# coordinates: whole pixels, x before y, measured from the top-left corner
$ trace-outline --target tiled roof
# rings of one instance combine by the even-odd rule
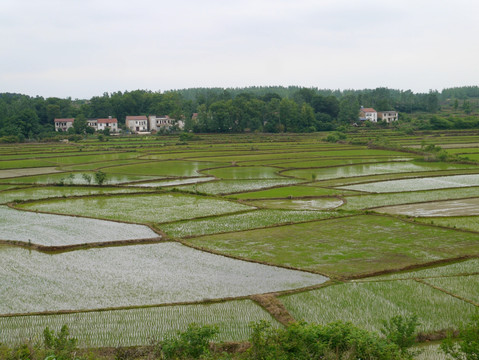
[[[55,122],[74,122],[74,118],[65,118],[59,119],[55,118],[54,121]]]
[[[126,120],[147,120],[147,117],[145,116],[126,116]]]
[[[364,108],[362,109],[361,110],[361,111],[366,112],[376,112],[376,110],[372,108]]]
[[[116,123],[118,122],[116,118],[106,118],[104,119],[98,119],[97,122],[100,123]]]

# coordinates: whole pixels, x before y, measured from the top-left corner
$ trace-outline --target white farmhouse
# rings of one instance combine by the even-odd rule
[[[128,127],[132,133],[135,133],[148,132],[148,120],[146,116],[126,116],[126,127]]]
[[[382,111],[384,112],[379,112],[378,115],[379,119],[387,123],[388,123],[399,120],[398,119],[398,113],[395,111]]]
[[[109,117],[109,118],[102,119],[98,119],[97,122],[97,130],[100,131],[107,129],[109,129],[111,133],[112,132],[118,132],[118,122],[116,118]]]
[[[55,129],[57,131],[66,131],[70,128],[73,127],[74,118],[65,118],[61,119],[54,119]]]
[[[97,125],[97,119],[87,119],[87,124],[88,126],[93,128],[96,132],[98,126]]]
[[[378,116],[377,111],[372,108],[367,108],[361,107],[360,112],[359,120],[362,121],[366,121],[377,122]]]

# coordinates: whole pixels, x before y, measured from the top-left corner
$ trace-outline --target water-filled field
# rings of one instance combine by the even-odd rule
[[[0,240],[19,241],[27,244],[33,244],[45,246],[61,246],[91,243],[98,243],[125,240],[133,240],[153,238],[160,236],[144,225],[128,224],[116,222],[66,216],[36,213],[27,211],[21,211],[4,206],[0,206]]]
[[[296,320],[323,322],[345,320],[378,331],[381,321],[400,314],[418,313],[422,331],[431,333],[460,326],[478,311],[479,223],[476,213],[479,184],[477,137],[473,132],[433,132],[408,135],[392,130],[356,129],[341,143],[326,142],[327,133],[301,134],[194,134],[195,141],[178,141],[178,135],[112,137],[100,142],[95,136],[75,143],[11,144],[0,145],[0,216],[0,343],[12,344],[41,333],[46,325],[57,330],[65,323],[82,346],[148,345],[152,337],[163,338],[192,323],[220,325],[217,341],[245,341],[251,333],[250,321],[267,320],[280,327],[281,315],[261,301],[274,298]],[[448,161],[434,161],[437,154],[425,154],[426,145],[444,145]],[[104,181],[98,184],[96,176],[106,174]],[[377,214],[388,206],[389,214]]]
[[[26,249],[0,245],[2,289],[0,296],[0,314],[70,310],[95,309],[197,301],[241,296],[306,287],[323,283],[328,279],[319,275],[237,260],[192,249],[177,243],[170,242],[150,245],[138,245],[92,249],[54,254],[46,254]]]

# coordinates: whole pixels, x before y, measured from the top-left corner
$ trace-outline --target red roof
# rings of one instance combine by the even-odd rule
[[[126,116],[126,120],[147,120],[147,117],[145,116]]]
[[[56,119],[55,117],[54,122],[74,122],[74,118],[70,118]]]
[[[100,123],[116,123],[118,122],[116,118],[106,118],[104,119],[98,119],[97,122]]]
[[[361,110],[361,111],[366,112],[376,112],[376,110],[372,108],[364,108],[362,109]]]

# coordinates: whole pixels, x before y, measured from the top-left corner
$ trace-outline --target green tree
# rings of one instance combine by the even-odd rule
[[[386,339],[395,344],[400,348],[402,353],[408,357],[412,359],[415,354],[408,350],[416,343],[417,329],[419,324],[417,315],[413,315],[408,317],[400,316],[395,316],[387,321],[383,321],[383,327],[381,330],[382,334],[386,337]]]
[[[85,134],[88,126],[87,123],[86,117],[82,114],[79,114],[75,119],[73,123],[73,128],[76,134]]]
[[[178,332],[176,336],[167,339],[159,343],[157,351],[161,356],[161,358],[166,360],[173,359],[198,359],[210,353],[210,342],[218,332],[218,327],[209,325],[201,326],[193,323],[189,325],[185,332]]]
[[[94,175],[95,182],[96,184],[101,186],[105,182],[107,178],[107,174],[99,170],[100,171],[96,171]]]
[[[75,358],[75,354],[77,350],[77,339],[69,337],[69,331],[67,325],[63,325],[61,329],[57,334],[53,331],[46,327],[43,334],[44,336],[44,345],[48,355],[57,360],[69,360]]]
[[[349,123],[358,120],[360,107],[356,95],[347,95],[341,99],[339,104],[339,108],[338,119],[341,123]]]
[[[468,324],[459,331],[458,341],[455,341],[451,333],[441,344],[441,349],[444,353],[457,360],[479,360],[479,315],[476,315]]]

